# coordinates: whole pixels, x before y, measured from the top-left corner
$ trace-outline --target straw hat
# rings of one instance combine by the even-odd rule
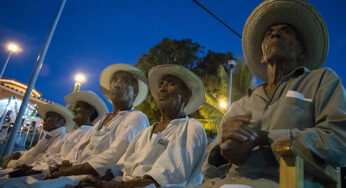
[[[327,55],[329,46],[329,38],[326,25],[320,13],[310,4],[304,0],[266,0],[253,10],[253,11],[248,18],[245,24],[242,37],[242,45],[245,58],[251,70],[255,75],[257,77],[263,81],[267,81],[267,69],[266,65],[262,64],[261,61],[262,56],[261,45],[266,30],[272,25],[285,23],[293,26],[302,36],[307,53],[306,59],[300,64],[307,67],[310,69],[316,69],[322,66]]]
[[[133,75],[138,81],[138,93],[136,98],[133,104],[133,107],[137,106],[142,103],[145,99],[147,95],[148,91],[148,82],[146,77],[144,73],[139,69],[131,65],[127,64],[113,64],[104,69],[101,74],[100,79],[101,90],[106,99],[111,103],[112,103],[109,93],[111,92],[109,91],[110,85],[110,81],[114,73],[120,71],[125,71]]]
[[[94,120],[93,122],[95,122],[99,120],[103,115],[104,114],[108,112],[108,109],[106,105],[102,99],[95,93],[91,91],[77,91],[79,92],[75,92],[68,94],[70,95],[65,96],[64,100],[68,103],[67,108],[72,111],[74,110],[75,106],[78,101],[82,101],[87,103],[95,108],[98,113],[98,115]]]
[[[189,100],[184,109],[184,114],[188,115],[196,111],[202,105],[205,100],[205,88],[201,79],[195,74],[186,68],[182,66],[173,64],[164,64],[166,65],[161,65],[153,67],[149,72],[149,76],[148,77],[150,90],[152,95],[156,101],[158,101],[157,88],[158,90],[160,80],[166,75],[171,75],[175,76],[183,81],[187,87],[191,90],[192,94]]]
[[[41,117],[45,118],[47,112],[54,112],[64,117],[65,121],[65,127],[67,132],[71,131],[74,128],[75,124],[73,121],[73,117],[74,117],[72,112],[63,106],[59,104],[55,103],[50,103],[43,105],[38,108],[38,113]]]

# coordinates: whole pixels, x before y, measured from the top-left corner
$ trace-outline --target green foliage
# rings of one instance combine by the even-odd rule
[[[194,65],[198,59],[198,55],[201,51],[201,47],[198,43],[193,43],[191,39],[176,40],[165,38],[157,45],[156,45],[149,50],[148,54],[144,54],[140,57],[138,62],[137,62],[136,66],[147,74],[150,69],[155,66],[163,64],[178,64],[188,68],[192,69]]]

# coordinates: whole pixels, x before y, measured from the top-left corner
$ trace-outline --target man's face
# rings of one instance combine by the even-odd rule
[[[62,116],[54,112],[47,112],[45,118],[44,117],[43,129],[48,132],[61,127],[64,126],[64,121]]]
[[[90,124],[89,123],[91,119],[91,116],[94,112],[96,109],[92,106],[85,102],[81,101],[77,101],[73,111],[74,112],[74,116],[73,120],[78,126]]]
[[[110,94],[113,104],[120,104],[125,106],[132,107],[133,102],[135,99],[137,95],[138,91],[138,85],[135,78],[129,73],[124,71],[121,71],[114,73],[110,81]]]
[[[269,27],[266,32],[264,38],[262,42],[262,51],[263,55],[262,59],[262,63],[279,62],[286,62],[288,61],[294,63],[298,63],[300,57],[304,50],[302,44],[298,41],[297,36],[295,29],[291,26],[286,24],[280,24]],[[297,64],[293,65],[287,65],[295,68]]]
[[[161,110],[166,109],[164,110],[176,111],[183,110],[186,104],[190,97],[191,93],[189,89],[186,86],[183,81],[176,77],[171,75],[165,75],[160,81],[158,89],[158,102],[157,100],[158,108]]]

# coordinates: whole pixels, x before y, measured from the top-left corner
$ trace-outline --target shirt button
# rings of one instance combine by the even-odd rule
[[[161,138],[158,142],[159,144],[164,145],[164,140],[162,139]]]

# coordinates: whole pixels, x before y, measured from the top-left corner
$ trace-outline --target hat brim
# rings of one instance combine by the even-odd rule
[[[105,98],[111,103],[112,103],[110,96],[110,89],[109,91],[110,85],[110,80],[115,72],[124,71],[125,71],[133,75],[138,81],[138,93],[136,98],[133,103],[133,107],[135,107],[142,103],[145,99],[147,97],[148,89],[147,79],[144,73],[139,69],[131,65],[125,64],[113,64],[104,69],[101,74],[100,79],[101,90]]]
[[[63,106],[59,104],[53,103],[49,103],[44,105],[43,105],[38,108],[38,113],[41,117],[45,118],[47,112],[54,112],[59,114],[64,117],[65,121],[65,127],[67,132],[68,132],[72,131],[75,125],[74,121],[73,120],[73,113],[69,110]]]
[[[329,38],[326,25],[321,15],[312,5],[305,1],[301,0],[266,0],[257,7],[254,10],[248,18],[244,27],[242,41],[243,50],[245,59],[254,75],[263,81],[267,81],[267,66],[261,63],[262,53],[261,46],[266,30],[271,26],[278,24],[288,24],[293,26],[302,36],[306,51],[306,57],[304,61],[302,61],[300,65],[311,69],[315,69],[322,66],[328,53],[329,43]]]
[[[87,103],[95,108],[98,113],[98,115],[94,120],[93,122],[97,122],[103,115],[104,114],[108,112],[108,109],[105,103],[104,102],[98,95],[91,91],[77,91],[79,92],[75,92],[68,94],[70,95],[65,96],[64,100],[68,103],[67,108],[71,111],[73,111],[77,102],[80,101],[86,102]]]
[[[194,112],[204,103],[205,99],[205,88],[201,79],[195,74],[186,68],[182,66],[173,64],[164,64],[166,65],[161,65],[153,67],[149,72],[149,76],[148,77],[150,90],[152,95],[157,102],[158,100],[158,96],[157,92],[159,85],[160,80],[166,75],[172,75],[182,80],[192,93],[192,95],[189,100],[184,109],[184,114],[188,115]]]

